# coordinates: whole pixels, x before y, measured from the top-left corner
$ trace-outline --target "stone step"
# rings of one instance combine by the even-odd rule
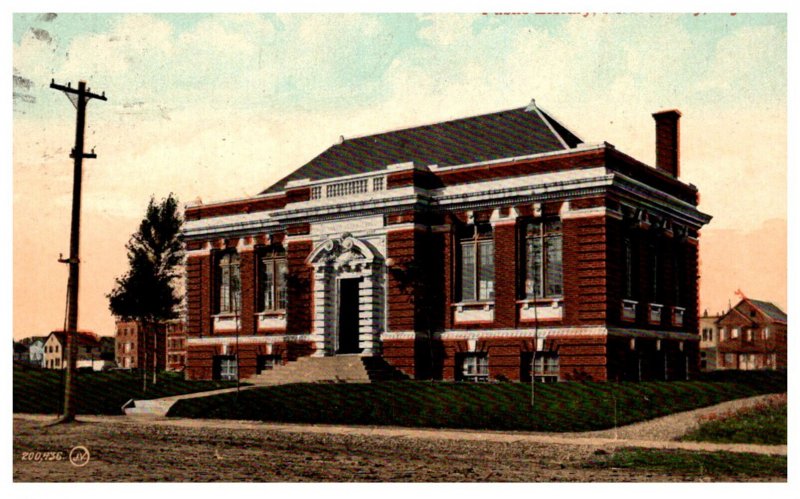
[[[277,366],[270,371],[266,371],[247,379],[249,383],[270,385],[291,383],[310,382],[369,382],[370,378],[361,360],[362,356],[352,355],[350,356],[313,357],[302,357],[296,361],[282,366]]]
[[[138,400],[134,401],[133,406],[124,408],[125,415],[152,416],[165,416],[176,400],[172,399],[156,399],[154,400]]]

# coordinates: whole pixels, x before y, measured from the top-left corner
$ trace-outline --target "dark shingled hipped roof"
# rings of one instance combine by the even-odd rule
[[[774,304],[770,302],[762,301],[758,300],[748,299],[750,303],[761,310],[765,314],[774,320],[783,322],[787,322],[787,314]]]
[[[559,136],[570,149],[583,142],[579,138],[532,103],[527,107],[361,137],[348,139],[331,147],[303,166],[265,190],[261,194],[275,193],[284,190],[287,182],[307,178],[313,181],[382,170],[389,165],[412,161],[424,165],[452,166],[519,156],[565,150]]]

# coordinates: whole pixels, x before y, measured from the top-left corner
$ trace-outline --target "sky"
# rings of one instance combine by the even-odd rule
[[[86,148],[94,148],[98,158],[84,161],[79,327],[105,335],[114,333],[106,296],[127,267],[125,245],[143,215],[149,199],[175,193],[182,203],[209,202],[252,196],[345,137],[525,106],[532,100],[589,143],[610,142],[620,150],[651,165],[655,160],[653,111],[676,108],[681,110],[681,179],[699,187],[702,211],[715,217],[701,235],[701,310],[722,311],[739,288],[752,297],[787,306],[787,17],[782,14],[627,14],[519,15],[465,14],[21,14],[12,16],[13,337],[41,335],[64,326],[67,268],[56,261],[68,248],[75,110],[65,95],[49,88],[51,79],[63,84],[86,80],[94,93],[104,92],[109,100],[88,102]]]

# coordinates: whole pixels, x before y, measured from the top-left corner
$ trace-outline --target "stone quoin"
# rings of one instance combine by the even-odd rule
[[[298,169],[254,197],[186,207],[187,283],[186,376],[192,379],[247,377],[299,358],[345,355],[379,357],[394,369],[416,379],[495,380],[606,380],[687,379],[698,369],[698,230],[712,218],[698,210],[698,188],[679,180],[679,111],[656,112],[657,167],[648,166],[619,151],[611,143],[588,144],[533,102],[527,107],[354,138],[344,138]]]

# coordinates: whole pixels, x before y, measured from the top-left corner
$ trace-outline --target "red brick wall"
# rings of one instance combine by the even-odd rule
[[[187,221],[213,217],[278,209],[283,208],[286,203],[286,196],[282,195],[259,198],[249,198],[230,202],[207,205],[188,207],[185,211],[185,218]]]
[[[208,335],[212,333],[211,316],[213,309],[212,301],[213,297],[213,280],[212,265],[213,259],[212,255],[203,255],[201,256],[188,256],[187,261],[187,306],[188,310],[186,331],[188,337]]]
[[[391,365],[407,374],[422,378],[431,377],[435,379],[456,380],[457,354],[468,351],[468,342],[464,340],[436,340],[429,345],[426,341],[409,340],[384,340],[383,358]],[[545,349],[559,352],[561,380],[588,380],[603,381],[607,380],[607,339],[603,336],[577,336],[553,338],[545,340]],[[476,352],[486,352],[489,358],[489,374],[491,379],[520,380],[522,353],[533,351],[535,347],[533,338],[498,337],[479,340],[476,343]],[[433,363],[430,372],[420,377],[423,358],[433,356]]]
[[[495,294],[494,327],[499,328],[512,328],[517,326],[517,283],[519,282],[518,273],[522,270],[517,267],[517,225],[513,223],[496,224],[494,229],[495,279]]]
[[[606,319],[606,279],[607,275],[606,258],[606,231],[605,216],[566,219],[562,221],[563,233],[564,302],[564,324],[569,325],[596,324],[604,324]]]
[[[604,161],[602,149],[596,151],[582,152],[567,154],[554,158],[550,157],[511,162],[460,168],[449,171],[438,172],[437,175],[444,186],[468,183],[486,180],[503,178],[564,170],[579,169],[602,166]]]
[[[200,346],[187,346],[187,357],[186,378],[190,380],[205,380],[212,379],[213,371],[213,358],[217,353],[217,347],[213,345],[204,345]]]
[[[304,262],[312,250],[312,241],[289,241],[287,251],[287,263],[289,275],[288,288],[287,333],[292,334],[310,333],[311,329],[312,300],[311,293],[313,277],[313,269]]]
[[[409,271],[414,265],[415,233],[414,229],[391,231],[387,233],[387,258],[393,259],[393,264],[388,273],[388,314],[387,327],[388,331],[409,331],[415,329],[415,302],[416,286],[413,277]]]
[[[252,250],[239,252],[240,262],[241,302],[241,329],[240,333],[243,335],[252,335],[256,332],[255,315],[255,309],[257,289],[257,256],[256,252]]]
[[[680,166],[679,155],[680,133],[679,121],[680,113],[668,111],[654,114],[653,116],[656,122],[656,167],[676,177],[679,177]]]
[[[696,189],[691,187],[672,177],[668,176],[652,167],[648,166],[617,150],[606,150],[606,166],[625,175],[679,198],[680,199],[696,206],[698,202],[698,193]]]
[[[607,338],[603,336],[573,336],[554,339],[559,355],[561,378],[565,380],[584,380],[607,381]]]
[[[302,188],[291,189],[286,191],[286,204],[292,203],[303,202],[310,200],[310,194],[311,190],[310,187],[300,187]]]
[[[444,310],[443,325],[445,330],[453,328],[453,317],[452,304],[454,300],[455,261],[453,225],[448,225],[445,230],[437,234],[442,244],[443,256],[443,292]]]
[[[410,377],[416,377],[415,366],[415,360],[416,356],[415,349],[415,341],[411,339],[406,340],[383,340],[382,352],[382,356],[386,362]]]
[[[684,330],[697,334],[699,333],[699,247],[688,242],[685,242],[682,247],[686,269],[684,285],[686,296],[684,300],[686,310],[684,316]]]
[[[443,319],[445,311],[443,296],[443,281],[444,275],[441,237],[425,228],[417,228],[414,232],[414,253],[417,257],[413,261],[413,276],[415,298],[414,303],[415,313],[413,330],[424,333],[441,330],[443,326]],[[424,255],[421,259],[418,255]]]
[[[442,185],[440,181],[435,174],[425,171],[414,169],[394,172],[387,174],[387,189],[391,189],[405,187],[413,185],[426,189],[441,187]]]

